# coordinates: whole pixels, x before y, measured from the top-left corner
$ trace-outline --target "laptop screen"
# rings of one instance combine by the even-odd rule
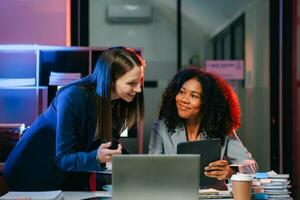
[[[198,199],[199,176],[200,162],[200,155],[117,155],[113,156],[112,165],[112,198],[115,200],[126,200],[141,199],[145,200],[162,199],[170,199],[174,200],[191,199]]]

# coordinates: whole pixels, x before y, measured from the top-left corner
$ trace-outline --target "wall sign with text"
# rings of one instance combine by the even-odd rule
[[[244,80],[244,61],[242,60],[208,60],[207,62],[206,60],[205,67],[206,71],[212,73],[216,74],[220,76],[226,80]]]

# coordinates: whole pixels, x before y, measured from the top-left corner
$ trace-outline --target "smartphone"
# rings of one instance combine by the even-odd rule
[[[110,145],[109,149],[114,150],[118,148],[119,141],[118,140],[113,138],[111,142],[111,147]]]

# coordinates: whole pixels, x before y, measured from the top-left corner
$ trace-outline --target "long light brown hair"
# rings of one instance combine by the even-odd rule
[[[97,122],[96,121],[95,139],[100,139],[106,141],[110,141],[112,138],[112,114],[111,91],[115,89],[116,80],[132,69],[136,66],[141,67],[143,73],[145,64],[144,61],[138,53],[132,49],[123,47],[113,47],[103,52],[97,61],[95,69],[93,73],[90,77],[96,88]],[[133,101],[129,102],[119,99],[114,102],[114,107],[115,105],[117,110],[119,119],[123,124],[123,128],[131,128],[137,125],[143,120],[144,114],[143,82],[141,79],[142,83],[142,89],[141,93],[137,93]]]

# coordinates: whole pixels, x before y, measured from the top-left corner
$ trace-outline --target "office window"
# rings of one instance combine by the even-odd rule
[[[244,58],[244,14],[243,14],[239,17],[222,31],[214,37],[213,36],[212,41],[214,45],[213,58],[217,60],[243,60]]]
[[[242,60],[244,59],[245,49],[244,51],[245,31],[245,27],[244,15],[242,15],[236,20],[232,23],[231,28],[232,26],[233,43],[234,47],[233,48],[233,58]]]
[[[214,44],[215,48],[214,49],[214,59],[219,60],[219,59],[223,59],[222,43],[222,41],[219,37],[218,40],[217,38]]]
[[[229,30],[224,33],[223,42],[223,59],[226,60],[230,60],[232,57],[231,48],[232,50],[231,45],[231,35]]]

